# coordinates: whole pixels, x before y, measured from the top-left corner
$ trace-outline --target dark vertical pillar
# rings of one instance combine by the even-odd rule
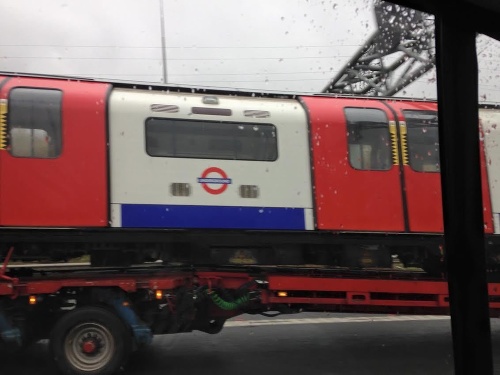
[[[467,20],[460,20],[456,13],[447,13],[451,16],[436,17],[436,34],[440,139],[446,257],[451,310],[455,368],[455,374],[493,374],[488,298],[485,264],[484,239],[480,170],[478,119],[478,104],[476,38],[475,32],[466,28]]]

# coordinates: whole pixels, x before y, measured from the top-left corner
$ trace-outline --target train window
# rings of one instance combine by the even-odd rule
[[[389,170],[392,166],[389,127],[387,116],[382,110],[361,108],[345,108],[345,113],[347,121],[349,162],[353,168],[361,170]]]
[[[274,125],[269,124],[201,121],[168,119],[164,118],[148,118],[146,122],[146,151],[150,156],[167,157],[238,160],[267,161],[275,161],[278,155],[276,129]]]
[[[10,91],[8,102],[8,120],[9,150],[11,155],[18,157],[45,158],[55,158],[60,155],[62,146],[61,127],[61,114],[62,92],[57,90],[26,88],[15,88]]]
[[[409,159],[410,167],[414,170],[420,172],[440,172],[439,148],[438,127],[438,119],[436,111],[425,111],[405,110],[403,113],[406,121]]]

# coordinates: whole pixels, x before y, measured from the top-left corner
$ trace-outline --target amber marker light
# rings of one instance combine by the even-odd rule
[[[29,304],[31,305],[35,305],[37,302],[37,297],[33,295],[29,296]]]
[[[289,294],[285,291],[279,291],[278,293],[277,291],[277,296],[280,297],[287,297],[288,295]]]
[[[155,293],[156,299],[161,300],[163,298],[163,294],[162,290],[156,290],[156,295]]]

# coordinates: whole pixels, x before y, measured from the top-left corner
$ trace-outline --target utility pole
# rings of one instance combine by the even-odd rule
[[[160,8],[160,15],[161,37],[161,42],[162,56],[163,78],[163,83],[167,84],[167,71],[166,52],[165,31],[164,21],[164,17],[163,0],[159,0]]]

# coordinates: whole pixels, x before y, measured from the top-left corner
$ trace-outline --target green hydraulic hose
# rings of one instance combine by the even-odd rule
[[[223,310],[235,310],[244,305],[248,303],[250,299],[250,295],[248,294],[245,295],[236,299],[236,300],[231,302],[223,300],[216,292],[212,291],[208,291],[207,294],[209,295],[216,306]]]

